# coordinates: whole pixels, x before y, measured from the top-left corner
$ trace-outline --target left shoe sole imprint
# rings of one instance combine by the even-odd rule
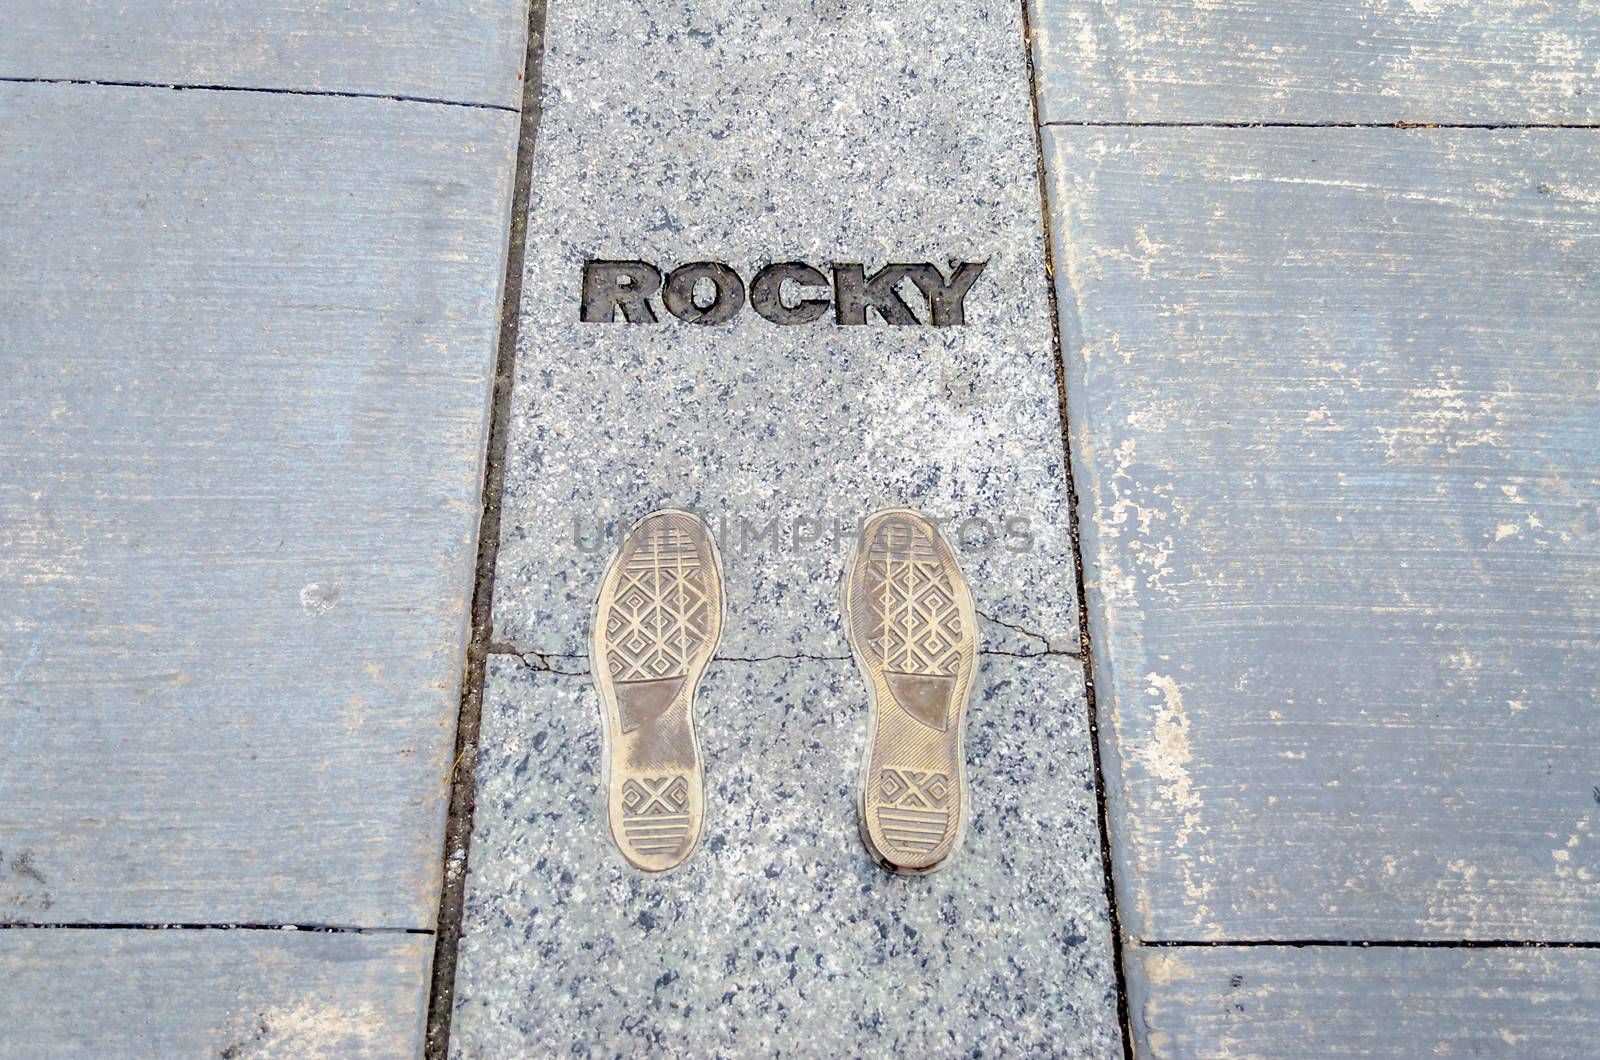
[[[705,817],[703,761],[695,728],[695,696],[718,644],[724,623],[724,597],[720,558],[708,527],[692,513],[667,508],[647,515],[628,532],[602,582],[591,632],[591,669],[602,706],[604,777],[609,827],[614,841],[630,865],[648,872],[663,872],[686,862],[698,843]]]

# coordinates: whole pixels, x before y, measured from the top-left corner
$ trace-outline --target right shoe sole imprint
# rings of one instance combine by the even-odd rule
[[[631,866],[650,872],[666,871],[686,861],[698,842],[704,819],[704,781],[701,755],[694,725],[694,697],[719,641],[723,625],[724,597],[719,554],[706,524],[692,513],[667,508],[648,515],[630,530],[603,579],[591,633],[591,668],[603,709],[604,770],[609,826],[615,843]]]
[[[940,868],[958,848],[965,828],[967,782],[963,738],[966,709],[978,664],[975,611],[969,587],[948,544],[929,521],[906,508],[876,512],[866,523],[844,583],[844,618],[853,653],[868,685],[871,706],[870,739],[864,760],[858,809],[861,837],[877,862],[888,870],[909,875]]]

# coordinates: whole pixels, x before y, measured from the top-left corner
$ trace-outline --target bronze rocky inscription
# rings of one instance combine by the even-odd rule
[[[706,261],[683,264],[666,273],[644,260],[590,260],[583,267],[580,316],[581,322],[651,324],[662,321],[657,302],[676,320],[703,325],[727,324],[748,306],[762,318],[779,325],[810,324],[830,315],[839,326],[868,324],[870,309],[880,321],[894,325],[952,326],[965,324],[964,300],[987,263],[965,262],[954,266],[948,274],[933,263],[890,263],[869,274],[862,264],[835,263],[830,276],[804,261],[768,264],[757,271],[747,287],[737,271],[724,263]],[[913,300],[926,303],[920,316],[905,297],[914,290]]]

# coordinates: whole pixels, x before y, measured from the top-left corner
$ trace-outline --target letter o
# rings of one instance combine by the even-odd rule
[[[667,278],[662,295],[663,301],[669,311],[679,319],[689,323],[708,325],[722,324],[732,319],[745,305],[745,292],[743,283],[735,271],[724,264],[713,262],[695,262],[683,265],[672,271]],[[701,279],[709,280],[715,286],[716,296],[710,304],[703,307],[697,304],[694,297],[694,289]]]

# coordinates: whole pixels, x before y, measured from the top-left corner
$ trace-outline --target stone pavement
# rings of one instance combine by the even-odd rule
[[[851,661],[728,661],[714,665],[700,694],[709,816],[700,847],[683,870],[653,878],[626,868],[607,831],[598,788],[598,707],[589,677],[539,670],[513,657],[495,656],[489,669],[470,886],[451,1045],[462,1058],[543,1055],[968,1055],[981,1051],[1106,1057],[1120,1051],[1083,701],[1081,664],[1071,658],[988,656],[968,729],[972,821],[956,863],[926,878],[888,876],[867,857],[857,832],[855,802],[865,724],[862,681]]]
[[[1600,730],[1592,718],[1600,687],[1600,356],[1597,75],[1600,10],[1592,5],[1313,3],[1040,3],[1036,52],[1097,702],[1133,1040],[1149,1055],[1589,1055],[1600,1018]]]
[[[542,119],[536,149],[494,598],[494,664],[488,672],[452,1040],[460,1056],[653,1051],[678,1056],[1003,1051],[1102,1056],[1122,1049],[1083,674],[1036,150],[1020,9],[951,8],[936,22],[911,0],[857,6],[785,0],[759,5],[560,3],[547,8]],[[849,658],[838,612],[839,586],[858,518],[902,504],[939,516],[955,539],[985,624],[980,692],[971,710],[972,831],[955,867],[923,879],[901,880],[874,867],[854,830],[868,693]],[[610,845],[598,792],[598,702],[585,674],[589,615],[618,531],[664,505],[700,510],[721,539],[729,608],[722,646],[700,697],[709,813],[700,851],[682,873],[655,879],[628,871]],[[834,305],[806,323],[777,324],[748,307],[721,325],[684,323],[658,298],[633,322],[580,320],[586,262],[643,260],[664,273],[691,262],[726,262],[746,288],[766,264],[803,261],[818,271],[782,297],[841,302],[850,265],[865,279],[890,263],[931,263],[948,280],[962,262],[985,263],[964,299],[964,322],[935,326],[928,300],[908,279],[900,285],[912,322],[892,327],[869,309],[862,324]]]
[[[1597,10],[1591,3],[1393,3],[1388,0],[1064,0],[936,6],[914,0],[556,0],[352,5],[135,0],[108,9],[56,2],[0,4],[0,877],[0,1056],[796,1055],[1586,1056],[1599,1028],[1600,477]],[[856,520],[889,504],[924,508],[956,539],[982,618],[982,672],[969,717],[973,819],[956,862],[925,878],[888,877],[867,859],[853,817],[867,693],[846,648],[836,602]],[[664,504],[702,511],[723,544],[728,630],[700,697],[709,818],[692,862],[661,878],[628,870],[606,836],[586,624],[618,531]]]
[[[520,3],[428,3],[337,19],[325,5],[145,1],[118,8],[27,2],[0,7],[0,442],[0,923],[0,1055],[409,1055],[424,1021],[472,565],[518,123],[525,17]]]

